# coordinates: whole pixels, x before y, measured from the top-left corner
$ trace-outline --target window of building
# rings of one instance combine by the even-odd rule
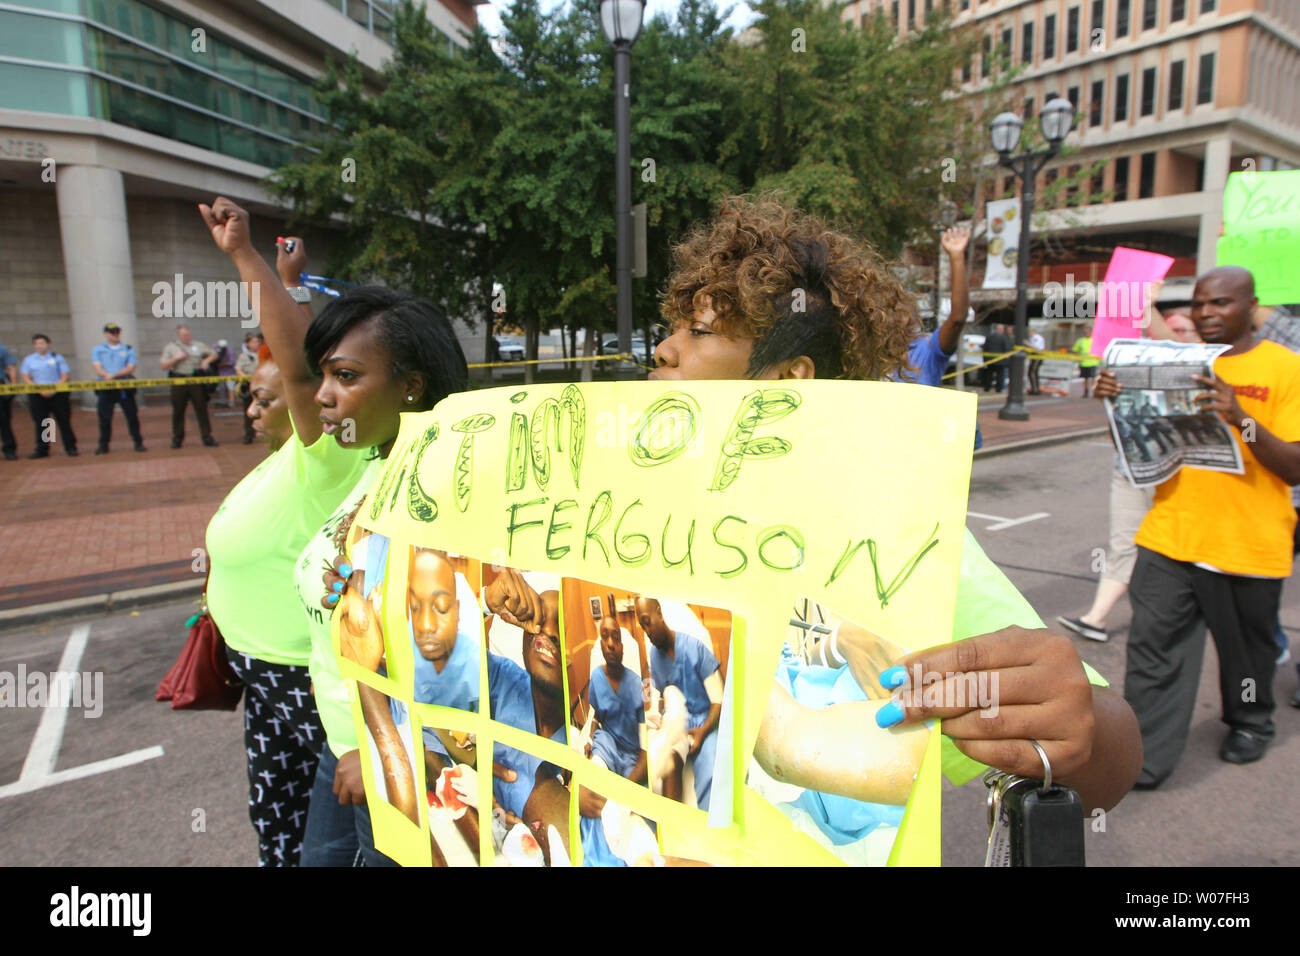
[[[1049,14],[1044,19],[1043,52],[1043,59],[1053,59],[1056,54],[1056,42],[1057,18],[1055,14]]]
[[[1141,93],[1140,116],[1153,116],[1156,99],[1157,71],[1155,67],[1150,67],[1143,70],[1142,77]]]
[[[1129,35],[1131,16],[1131,0],[1117,0],[1117,9],[1116,36],[1121,38]]]
[[[1201,55],[1199,62],[1197,93],[1197,106],[1211,103],[1214,97],[1214,76],[1215,54],[1211,52]]]
[[[1156,152],[1146,152],[1141,155],[1140,161],[1139,184],[1139,198],[1151,198],[1154,194],[1154,185],[1156,161]]]
[[[1103,162],[1098,165],[1091,176],[1089,184],[1089,199],[1092,200],[1099,196],[1104,190],[1104,177],[1105,169],[1107,164]]]
[[[1073,106],[1076,116],[1072,123],[1071,129],[1074,129],[1077,124],[1077,115],[1081,107],[1080,94],[1080,88],[1077,86],[1072,86],[1068,89],[1066,98]]]
[[[1126,201],[1128,197],[1128,185],[1130,166],[1130,161],[1128,157],[1118,157],[1115,162],[1114,201]]]
[[[1093,0],[1091,13],[1090,30],[1105,29],[1105,0]]]
[[[1077,52],[1079,45],[1080,8],[1076,6],[1069,9],[1067,13],[1066,36],[1066,53],[1072,53]]]
[[[1002,31],[1001,43],[1000,58],[1010,61],[1013,55],[1013,33],[1012,29],[1008,27]]]
[[[1021,58],[1022,63],[1028,64],[1032,64],[1034,57],[1034,23],[1031,21],[1022,24],[1022,35]]]
[[[1089,108],[1090,118],[1089,126],[1098,127],[1102,125],[1103,121],[1104,97],[1104,79],[1092,82]]]
[[[916,0],[908,0],[907,27],[910,30],[916,26]]]
[[[1186,14],[1186,4],[1185,0],[1171,0],[1170,13],[1170,21],[1173,22],[1184,19]]]
[[[1129,75],[1125,74],[1117,77],[1116,94],[1114,108],[1114,121],[1119,122],[1127,120],[1129,104]]]
[[[1014,176],[1005,176],[1002,183],[1003,192],[1003,196],[1010,196],[1014,194]]]
[[[1033,97],[1026,97],[1023,102],[1022,113],[1023,118],[1027,121],[1032,119],[1035,114],[1034,113],[1035,101]]]
[[[981,56],[981,76],[987,78],[990,74],[990,61],[992,46],[992,38],[986,34],[982,39]]]
[[[899,25],[900,13],[900,0],[892,0],[891,7],[891,17],[894,28],[897,29]]]
[[[960,10],[963,12],[970,10],[970,0],[961,0],[960,5]]]
[[[1216,0],[1201,0],[1200,9],[1201,14],[1214,12],[1216,8]]]
[[[1067,187],[1066,192],[1067,205],[1072,205],[1076,204],[1080,189],[1080,184],[1077,180],[1079,175],[1080,169],[1079,165],[1072,165],[1067,168],[1066,175],[1070,183]]]
[[[1171,111],[1183,109],[1183,92],[1185,80],[1184,73],[1184,60],[1173,61],[1170,67],[1168,102],[1168,109]]]
[[[933,10],[933,0],[925,0],[924,8],[925,18],[927,22]]]
[[[1157,0],[1143,0],[1142,17],[1142,31],[1153,29],[1157,26]]]
[[[961,73],[962,81],[965,82],[970,82],[972,78],[972,61],[968,58],[963,64]]]

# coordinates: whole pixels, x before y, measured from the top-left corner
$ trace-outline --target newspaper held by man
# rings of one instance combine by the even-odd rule
[[[1195,397],[1205,392],[1204,384],[1195,380],[1195,376],[1212,377],[1213,361],[1230,347],[1223,344],[1186,343],[1140,339],[1113,339],[1105,351],[1105,363],[1123,389],[1117,397],[1105,399],[1106,412],[1126,474],[1135,487],[1149,487],[1163,482],[1184,466],[1242,474],[1242,457],[1231,428],[1219,415],[1202,411]]]

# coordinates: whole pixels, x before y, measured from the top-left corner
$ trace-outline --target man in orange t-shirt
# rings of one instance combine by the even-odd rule
[[[1250,317],[1257,302],[1251,272],[1237,266],[1211,269],[1196,282],[1191,314],[1203,341],[1232,346],[1214,362],[1215,378],[1198,378],[1209,390],[1197,398],[1203,409],[1216,412],[1232,427],[1245,467],[1242,475],[1183,467],[1157,488],[1154,503],[1135,539],[1139,554],[1129,587],[1133,616],[1127,652],[1125,695],[1140,721],[1145,760],[1136,788],[1153,789],[1173,772],[1185,747],[1196,696],[1207,624],[1219,654],[1223,721],[1231,728],[1219,752],[1222,760],[1245,764],[1260,759],[1274,735],[1272,686],[1278,653],[1273,636],[1283,582],[1291,573],[1293,532],[1297,521],[1288,486],[1300,482],[1300,355],[1254,336]],[[1114,397],[1122,388],[1112,374],[1104,371],[1095,391],[1098,398]]]

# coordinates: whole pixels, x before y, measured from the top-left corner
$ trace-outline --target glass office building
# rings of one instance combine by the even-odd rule
[[[265,166],[277,166],[291,160],[320,129],[325,119],[307,78],[295,75],[213,33],[208,26],[183,19],[136,0],[26,0],[20,4],[0,3],[0,107],[100,118]],[[381,17],[384,30],[390,29],[381,3],[352,1],[354,18],[364,15],[367,23]]]
[[[0,342],[23,354],[36,330],[50,335],[79,380],[91,377],[90,354],[106,322],[117,322],[140,355],[142,374],[159,375],[157,355],[174,334],[174,319],[155,313],[153,286],[182,274],[184,281],[225,282],[231,271],[197,216],[194,205],[224,194],[252,211],[258,241],[287,230],[287,212],[267,190],[265,178],[273,169],[308,154],[329,123],[312,85],[330,63],[355,55],[366,83],[375,83],[391,53],[393,3],[388,0],[0,0]],[[427,0],[426,17],[450,43],[463,43],[477,21],[473,0]],[[189,324],[200,341],[239,340],[243,332],[225,316],[198,316]],[[314,261],[324,265],[334,235],[325,230],[305,237]]]

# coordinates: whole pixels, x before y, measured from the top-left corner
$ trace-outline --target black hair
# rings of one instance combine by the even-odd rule
[[[46,340],[47,344],[51,342],[50,337],[44,333],[35,333],[32,337],[33,342],[39,339]]]
[[[376,342],[389,355],[389,374],[398,379],[418,374],[423,379],[423,391],[409,407],[413,410],[427,410],[450,394],[468,389],[468,371],[464,353],[446,316],[437,306],[425,300],[378,286],[364,286],[349,290],[333,300],[315,316],[306,334],[304,345],[308,368],[321,375],[321,364],[350,330],[363,323],[374,320]]]
[[[751,377],[782,361],[805,355],[812,359],[817,378],[838,378],[842,373],[842,346],[838,328],[839,313],[833,304],[826,283],[829,251],[822,242],[791,239],[788,244],[798,270],[794,277],[800,281],[797,286],[774,301],[775,321],[754,344],[747,373]]]

